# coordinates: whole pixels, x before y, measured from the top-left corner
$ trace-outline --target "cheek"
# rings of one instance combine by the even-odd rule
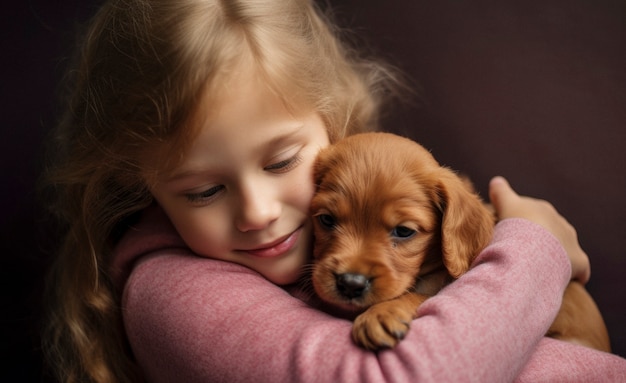
[[[226,248],[226,242],[229,237],[227,226],[223,224],[216,224],[226,222],[213,214],[198,214],[179,219],[173,222],[179,234],[192,251],[199,255],[213,258],[222,259]]]
[[[312,171],[312,166],[301,166],[301,169],[294,173],[290,180],[286,182],[286,186],[287,194],[286,198],[289,202],[292,205],[302,212],[308,215],[310,206],[315,190],[313,183],[311,169]]]

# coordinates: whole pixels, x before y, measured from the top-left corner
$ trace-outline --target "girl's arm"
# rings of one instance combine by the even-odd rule
[[[555,382],[564,383],[609,383],[626,382],[626,360],[616,355],[602,352],[589,348],[549,338],[543,338],[522,371],[516,382],[521,383],[551,383]]]
[[[113,270],[120,285],[127,280],[123,299],[125,323],[131,345],[139,362],[150,381],[356,381],[511,381],[521,370],[520,381],[563,380],[581,377],[612,381],[625,378],[626,361],[616,356],[541,337],[557,312],[564,287],[570,277],[588,278],[588,259],[578,245],[574,230],[562,230],[563,222],[555,211],[543,212],[545,205],[516,195],[505,182],[494,182],[491,187],[492,201],[501,218],[520,216],[533,219],[555,234],[556,238],[540,227],[525,220],[511,219],[498,224],[493,242],[477,259],[469,272],[423,305],[407,337],[397,348],[376,354],[354,347],[350,339],[351,322],[331,317],[312,308],[248,269],[237,265],[197,257],[189,252],[159,209],[149,210],[138,227],[130,231],[120,245]],[[524,207],[520,212],[510,212],[511,204]],[[130,277],[123,272],[136,262]],[[557,214],[556,221],[544,221],[551,215]],[[525,216],[539,210],[539,218]],[[569,261],[560,243],[568,249]]]
[[[350,336],[351,322],[335,318],[309,307],[249,269],[233,264],[197,257],[181,247],[164,247],[156,243],[152,244],[161,250],[151,251],[137,263],[126,284],[123,300],[125,327],[135,355],[150,382],[265,381],[269,382],[414,381],[512,381],[523,368],[557,312],[563,290],[570,276],[569,262],[558,241],[539,226],[524,220],[506,220],[498,225],[493,243],[482,252],[469,272],[422,306],[407,337],[396,349],[375,353],[365,351],[353,345]],[[535,367],[548,369],[540,361]]]

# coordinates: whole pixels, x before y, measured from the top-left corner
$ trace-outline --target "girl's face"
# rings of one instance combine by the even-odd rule
[[[187,153],[181,165],[172,172],[160,178],[152,190],[154,197],[162,207],[187,245],[199,255],[242,264],[258,272],[276,284],[288,284],[296,280],[310,253],[312,230],[308,215],[309,205],[313,194],[312,167],[318,151],[329,144],[327,130],[319,116],[313,112],[295,116],[289,113],[279,100],[251,74],[235,77],[225,85],[218,101],[200,112],[202,123],[199,134]]]

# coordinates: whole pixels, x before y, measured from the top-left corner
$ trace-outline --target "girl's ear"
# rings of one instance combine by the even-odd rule
[[[448,169],[442,167],[437,177],[437,192],[439,200],[439,207],[442,213],[441,236],[441,247],[444,264],[453,277],[457,278],[468,270],[472,262],[482,249],[487,246],[492,237],[495,221],[495,217],[478,196],[468,180],[464,180]]]

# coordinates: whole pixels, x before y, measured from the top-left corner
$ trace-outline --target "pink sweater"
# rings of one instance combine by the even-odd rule
[[[113,268],[114,277],[124,292],[122,299],[124,323],[132,349],[149,382],[521,382],[626,382],[626,358],[542,337],[558,311],[562,293],[569,279],[570,265],[564,250],[553,236],[539,226],[521,219],[506,220],[498,224],[493,242],[480,254],[469,272],[422,305],[407,337],[395,349],[374,353],[357,348],[350,339],[351,321],[331,316],[310,306],[251,270],[239,265],[198,257],[188,250],[160,209],[149,209],[139,224],[128,232],[118,246]]]

